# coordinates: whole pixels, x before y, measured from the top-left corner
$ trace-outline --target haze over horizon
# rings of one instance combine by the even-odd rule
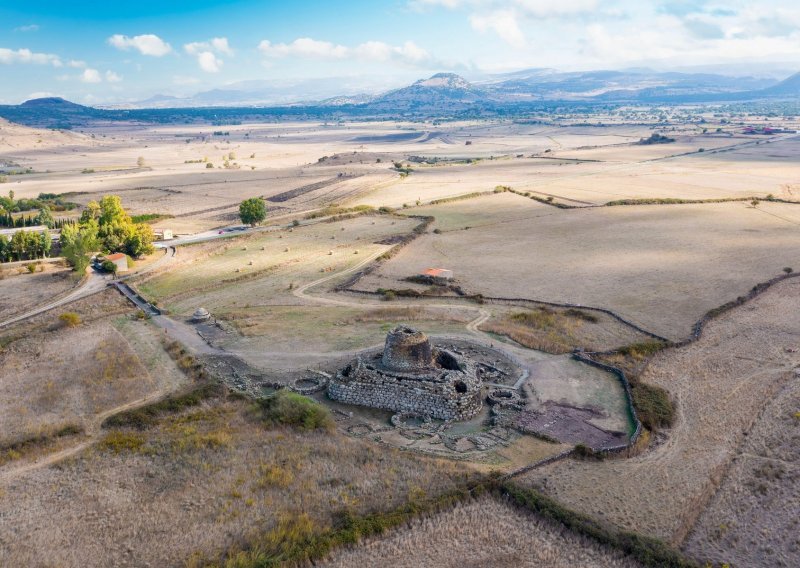
[[[626,0],[566,0],[556,3],[533,0],[405,0],[374,2],[354,1],[341,6],[315,0],[296,5],[248,0],[221,2],[180,0],[168,3],[145,0],[134,5],[44,2],[23,6],[0,5],[0,67],[10,78],[0,96],[0,104],[12,104],[43,96],[59,96],[85,104],[118,103],[145,99],[157,94],[183,96],[244,81],[258,80],[292,82],[337,78],[344,93],[375,92],[396,87],[441,71],[452,71],[476,80],[488,74],[531,68],[556,68],[562,70],[620,69],[634,67],[694,70],[781,78],[794,70],[791,63],[800,55],[800,10],[792,1],[780,0],[759,3],[757,7],[740,0],[721,3],[706,0],[642,3]]]

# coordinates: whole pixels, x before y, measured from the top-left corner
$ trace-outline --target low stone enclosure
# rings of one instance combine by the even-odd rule
[[[399,326],[387,334],[384,351],[365,359],[360,356],[338,372],[329,382],[327,393],[331,399],[345,403],[429,417],[442,420],[464,420],[472,417],[482,409],[482,386],[475,364],[466,357],[447,350],[434,348],[424,333],[405,326]]]

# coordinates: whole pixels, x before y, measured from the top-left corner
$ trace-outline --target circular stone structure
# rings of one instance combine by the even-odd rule
[[[384,368],[395,371],[406,372],[423,371],[431,367],[433,363],[433,352],[429,339],[423,332],[404,326],[398,326],[387,334],[381,362]]]
[[[389,410],[407,415],[411,414],[444,420],[463,420],[474,416],[482,408],[481,381],[477,374],[476,367],[470,359],[447,350],[434,348],[425,334],[417,330],[404,326],[398,326],[388,334],[383,352],[367,358],[360,356],[338,372],[328,383],[328,398],[345,403]]]
[[[211,316],[209,312],[204,308],[200,306],[193,314],[191,319],[195,322],[203,322],[209,320]]]

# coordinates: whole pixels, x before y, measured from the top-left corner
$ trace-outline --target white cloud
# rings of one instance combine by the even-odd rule
[[[35,32],[39,30],[40,26],[36,24],[28,24],[30,25],[25,25],[14,28],[15,33],[16,32]]]
[[[197,54],[197,58],[198,64],[203,71],[210,73],[216,73],[220,71],[224,62],[213,53],[208,51]]]
[[[110,83],[114,83],[121,82],[124,78],[113,71],[109,70],[108,69],[105,73],[105,80]]]
[[[592,12],[598,9],[599,5],[598,0],[497,0],[412,0],[407,4],[412,9],[418,11],[439,7],[452,10],[465,8],[487,12],[511,12],[519,15],[540,18],[557,18]]]
[[[73,68],[83,68],[87,67],[87,63],[85,61],[79,60],[70,60],[67,62],[67,66]]]
[[[85,83],[98,83],[102,82],[102,78],[98,70],[90,68],[86,68],[80,77],[80,80]]]
[[[25,48],[14,50],[6,48],[0,48],[0,64],[14,64],[18,63],[27,64],[51,65],[55,67],[60,67],[63,65],[61,60],[57,55],[44,53],[37,53]]]
[[[227,38],[221,37],[216,37],[206,41],[189,43],[184,45],[184,50],[188,54],[196,57],[199,67],[204,71],[210,73],[216,73],[220,71],[225,61],[216,55],[222,55],[233,56],[234,52],[229,45]]]
[[[131,37],[119,34],[116,34],[108,38],[108,43],[118,49],[126,51],[134,49],[145,55],[159,57],[166,55],[172,51],[170,44],[166,42],[156,35],[152,34],[144,34]]]
[[[411,41],[406,41],[402,46],[395,46],[379,41],[370,41],[351,47],[310,38],[299,38],[290,43],[273,43],[268,40],[261,41],[258,47],[262,54],[269,58],[297,57],[301,58],[343,60],[348,59],[355,59],[381,62],[394,61],[410,65],[434,64],[434,60],[429,53]]]
[[[299,38],[288,44],[284,43],[274,44],[267,40],[260,41],[258,48],[265,56],[272,57],[281,57],[292,56],[329,59],[342,59],[348,56],[349,52],[348,48],[344,46],[325,41],[321,41],[310,38]]]
[[[517,22],[519,17],[512,11],[503,10],[485,14],[474,14],[470,16],[470,21],[472,28],[479,32],[484,33],[488,31],[493,31],[502,39],[514,47],[524,47],[526,44],[526,39]]]

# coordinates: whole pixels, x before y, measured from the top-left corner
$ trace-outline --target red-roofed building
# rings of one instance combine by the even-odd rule
[[[128,271],[128,267],[127,256],[123,253],[114,253],[106,256],[104,260],[113,263],[116,267],[115,273],[124,272]]]
[[[434,279],[446,280],[448,281],[453,279],[453,271],[448,269],[438,268],[429,268],[422,272],[422,276],[430,277]]]

